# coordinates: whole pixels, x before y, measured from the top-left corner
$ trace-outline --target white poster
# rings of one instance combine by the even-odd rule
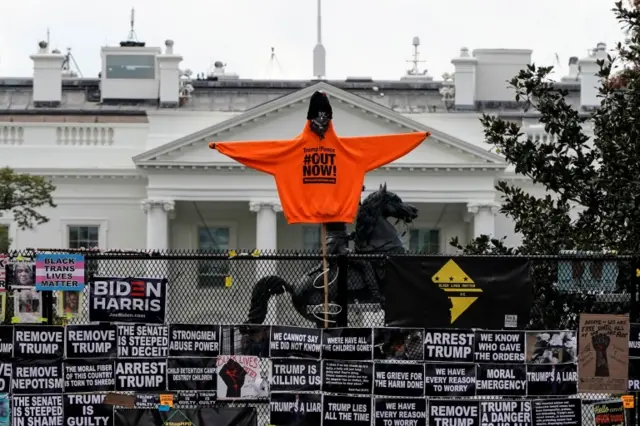
[[[241,356],[219,355],[217,359],[217,395],[219,400],[228,399],[247,399],[266,398],[269,394],[269,390],[268,381],[262,378],[260,364],[261,358],[254,356]]]
[[[39,323],[42,316],[42,300],[41,298],[42,294],[32,289],[22,289],[14,292],[14,322],[23,323]]]

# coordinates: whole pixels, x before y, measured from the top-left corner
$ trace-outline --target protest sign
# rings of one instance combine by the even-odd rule
[[[271,359],[271,372],[270,377],[271,391],[319,391],[321,383],[320,366],[320,360],[300,359]]]
[[[324,360],[322,366],[322,390],[326,392],[352,394],[370,394],[372,391],[372,373],[373,367],[371,362]]]
[[[476,386],[476,364],[448,363],[427,363],[425,366],[425,393],[427,396],[446,397],[454,397],[475,396]]]
[[[320,357],[322,344],[321,340],[322,330],[311,328],[280,326],[272,326],[270,336],[270,357],[294,357],[319,359]]]
[[[14,327],[10,326],[0,326],[0,357],[8,357],[13,356],[13,347],[14,331]]]
[[[322,422],[322,396],[317,394],[272,393],[269,404],[270,414],[270,424],[275,425],[320,425]]]
[[[22,359],[35,359],[39,360],[46,359],[61,359],[64,354],[64,327],[60,326],[24,325],[16,325],[14,328],[14,357]]]
[[[524,362],[525,358],[525,333],[521,331],[476,331],[475,336],[475,362],[500,363],[511,363]]]
[[[371,397],[345,396],[325,395],[323,399],[323,426],[343,426],[347,423],[352,426],[370,426],[372,416]]]
[[[474,362],[474,332],[471,330],[425,330],[424,351],[425,361],[431,361],[454,362]]]
[[[55,426],[64,426],[63,409],[63,395],[32,395],[28,396],[14,395],[12,402],[12,426],[34,426],[38,425]]]
[[[111,278],[97,277],[89,281],[89,322],[127,322],[157,324],[164,324],[166,315],[167,279],[154,278]]]
[[[152,325],[140,324],[128,325],[118,325],[118,358],[138,358],[142,357],[149,358],[165,358],[168,354],[169,331],[167,325]]]
[[[85,274],[85,261],[84,256],[80,254],[58,253],[37,253],[35,260],[35,289],[39,291],[83,291],[85,284],[84,280]]]
[[[168,368],[167,372],[168,382],[168,390],[175,391],[202,391],[206,390],[215,391],[217,383],[216,374],[216,358],[172,358],[168,360]]]
[[[426,426],[426,419],[427,401],[424,399],[393,399],[375,398],[374,403],[375,419],[374,426]]]
[[[129,360],[116,360],[116,391],[150,391],[164,391],[167,387],[166,375],[167,359],[133,359]]]
[[[525,396],[527,383],[526,368],[525,364],[477,364],[476,393],[479,396]]]
[[[381,396],[420,397],[424,396],[424,387],[425,381],[423,364],[395,363],[374,363],[374,394]]]
[[[62,361],[58,360],[19,360],[14,363],[12,380],[13,384],[13,394],[51,394],[62,393],[64,387],[63,378]]]
[[[475,426],[479,426],[479,401],[465,400],[430,400],[428,407],[428,426],[442,426],[446,424],[452,425]]]
[[[169,327],[169,357],[192,357],[215,358],[219,353],[220,331],[220,327],[216,325],[184,324],[171,324]]]
[[[268,381],[263,379],[261,372],[260,362],[260,358],[255,356],[240,356],[220,355],[217,359],[217,391],[218,399],[251,399],[269,396],[269,385]]]
[[[10,393],[12,390],[12,385],[13,365],[11,361],[0,361],[0,394],[6,393]]]
[[[582,401],[578,398],[573,399],[557,399],[539,400],[533,401],[533,413],[532,417],[534,426],[582,426]]]
[[[322,337],[322,353],[324,359],[351,360],[372,360],[373,354],[373,333],[371,328],[331,328],[323,330]]]
[[[480,402],[480,426],[493,426],[498,424],[502,426],[518,426],[531,424],[532,416],[531,401],[510,401],[506,400],[496,401],[483,401]]]
[[[104,403],[106,394],[66,394],[64,397],[64,408],[65,426],[111,426],[113,423],[113,406]]]
[[[113,391],[115,388],[115,378],[114,361],[108,360],[102,360],[88,359],[84,360],[77,359],[73,360],[68,360],[64,362],[64,380],[65,392],[70,393],[95,392],[102,392]]]
[[[97,325],[70,325],[66,327],[66,358],[114,358],[117,354],[117,326],[112,324],[99,324]]]
[[[527,395],[532,396],[573,395],[577,393],[577,385],[578,377],[576,364],[557,364],[553,365],[543,364],[531,364],[527,366]]]

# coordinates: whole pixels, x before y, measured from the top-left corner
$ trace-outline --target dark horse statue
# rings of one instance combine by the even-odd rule
[[[328,223],[326,241],[327,255],[337,255],[350,253],[349,242],[354,241],[355,254],[385,254],[404,253],[405,249],[399,232],[388,218],[393,218],[408,224],[417,218],[417,209],[413,206],[403,202],[399,196],[392,192],[388,191],[385,184],[371,194],[360,204],[356,220],[355,232],[349,235],[345,223]],[[322,264],[306,273],[295,283],[289,283],[279,276],[268,276],[261,279],[254,285],[247,324],[262,324],[266,318],[270,296],[286,293],[290,293],[295,310],[301,315],[321,328],[324,323],[324,273],[328,274],[330,311],[334,317],[339,308],[336,304],[338,268],[335,259],[328,259],[328,270],[323,270]],[[348,303],[360,302],[379,303],[384,307],[384,301],[381,295],[382,269],[377,265],[381,262],[362,260],[348,260]]]

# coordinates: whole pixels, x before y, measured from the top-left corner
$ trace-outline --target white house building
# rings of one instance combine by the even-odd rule
[[[221,62],[211,74],[188,79],[180,69],[181,57],[173,51],[173,41],[167,41],[164,49],[135,45],[102,48],[102,71],[99,78],[76,78],[69,72],[67,57],[43,44],[33,56],[34,72],[30,78],[0,78],[0,164],[22,172],[47,176],[56,185],[55,200],[58,208],[41,210],[51,221],[32,230],[19,230],[8,214],[0,218],[0,225],[8,227],[13,248],[57,248],[204,249],[208,248],[313,249],[319,245],[319,227],[287,224],[283,217],[273,177],[248,169],[207,147],[208,142],[291,138],[298,134],[303,126],[309,97],[317,90],[326,91],[333,105],[336,131],[341,136],[370,135],[429,130],[433,134],[414,152],[367,175],[365,194],[383,184],[419,208],[419,217],[406,243],[417,251],[453,253],[447,241],[456,236],[464,242],[482,233],[507,238],[508,245],[520,244],[511,222],[497,212],[499,199],[493,186],[499,180],[512,180],[532,191],[536,190],[528,180],[513,173],[502,157],[483,142],[483,130],[479,120],[482,113],[498,114],[523,124],[528,136],[546,137],[537,124],[536,114],[520,110],[505,82],[532,61],[530,50],[492,49],[461,50],[458,57],[452,58],[452,76],[436,82],[428,74],[412,72],[396,81],[374,81],[369,78],[297,81],[253,80],[226,73]],[[570,91],[574,105],[587,109],[596,105],[596,59],[605,53],[605,46],[600,44],[588,58],[570,60],[571,73],[558,84]]]

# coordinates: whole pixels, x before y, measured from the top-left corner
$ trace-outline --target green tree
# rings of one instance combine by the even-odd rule
[[[516,100],[540,113],[540,121],[551,138],[547,141],[525,140],[518,125],[490,115],[482,116],[486,141],[502,153],[518,174],[529,177],[533,182],[544,187],[550,195],[536,197],[507,182],[499,182],[496,187],[502,198],[501,212],[514,221],[515,230],[523,236],[521,247],[507,247],[504,240],[482,236],[464,246],[456,238],[450,243],[467,254],[489,253],[511,255],[557,254],[562,250],[596,251],[611,250],[621,253],[637,254],[640,246],[640,109],[640,12],[636,7],[616,2],[613,12],[628,34],[625,42],[619,43],[605,61],[599,61],[601,84],[599,91],[601,102],[597,109],[586,115],[575,108],[567,100],[568,92],[557,88],[549,77],[553,67],[529,66],[510,81]],[[534,267],[535,301],[532,327],[551,327],[574,326],[577,312],[627,310],[621,303],[595,303],[595,297],[587,295],[569,295],[558,291],[554,284],[556,277],[556,262],[537,262]],[[634,266],[619,263],[622,275],[618,279],[618,284],[630,281]],[[593,125],[593,138],[586,134],[583,126],[588,121]],[[578,215],[571,218],[570,211],[577,206]]]
[[[1,168],[0,173],[0,216],[10,213],[17,226],[21,229],[32,229],[37,225],[48,222],[48,218],[37,211],[37,209],[44,206],[56,207],[51,196],[56,187],[43,177],[17,173],[9,168]],[[0,227],[0,253],[7,249],[11,243],[9,237],[7,227]]]

